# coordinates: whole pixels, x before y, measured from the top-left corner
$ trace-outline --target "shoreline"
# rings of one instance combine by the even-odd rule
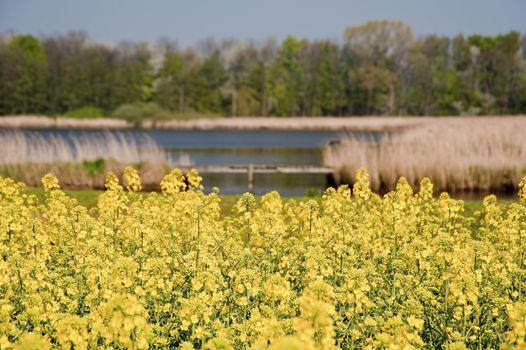
[[[139,128],[147,130],[153,129],[162,130],[291,130],[348,131],[398,131],[435,122],[451,122],[465,120],[476,122],[494,120],[523,119],[526,124],[526,116],[522,115],[512,116],[506,115],[504,116],[448,116],[434,117],[428,116],[424,117],[404,116],[330,117],[228,117],[209,119],[175,120],[158,121],[144,120]],[[115,130],[136,128],[136,126],[124,120],[105,118],[91,119],[61,118],[54,118],[45,116],[25,115],[18,116],[0,116],[0,129],[110,129]]]

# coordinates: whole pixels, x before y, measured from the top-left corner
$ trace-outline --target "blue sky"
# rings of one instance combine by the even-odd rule
[[[61,34],[73,30],[82,30],[95,40],[111,43],[116,43],[123,40],[156,42],[161,37],[173,39],[182,46],[190,45],[207,37],[263,40],[272,36],[281,39],[289,34],[309,38],[340,38],[345,28],[351,25],[357,25],[371,19],[387,19],[402,20],[411,25],[417,35],[432,33],[447,35],[480,33],[491,35],[516,30],[526,33],[526,0],[343,0],[126,0],[0,0],[0,34],[12,30],[18,33],[31,33],[37,35]]]

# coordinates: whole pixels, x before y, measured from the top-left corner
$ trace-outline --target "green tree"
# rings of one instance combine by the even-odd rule
[[[40,41],[32,35],[18,35],[9,40],[5,47],[2,60],[3,98],[3,113],[10,114],[42,113],[46,113],[46,97],[47,61],[46,54]]]
[[[221,89],[228,79],[228,75],[220,55],[220,51],[216,51],[204,58],[198,68],[193,78],[192,92],[194,96],[193,102],[193,106],[196,111],[204,113],[215,113],[228,114],[227,102],[226,104]]]
[[[406,92],[405,107],[406,111],[412,115],[450,115],[456,113],[455,104],[458,100],[456,88],[456,81],[457,77],[455,73],[454,68],[450,63],[450,53],[449,55],[450,42],[449,38],[433,35],[429,35],[413,43],[408,56],[408,71],[406,84],[409,88]]]
[[[480,53],[476,47],[472,47],[463,35],[457,35],[451,40],[450,47],[450,65],[454,75],[452,90],[455,100],[452,104],[454,110],[451,114],[478,114],[483,113],[484,100],[478,86],[477,75],[477,59]]]
[[[106,61],[107,67],[113,68],[104,76],[100,76],[100,82],[102,89],[96,91],[107,91],[110,97],[102,107],[107,110],[113,110],[123,104],[135,102],[150,102],[153,98],[154,91],[153,84],[155,78],[153,68],[150,62],[151,58],[151,54],[147,44],[143,43],[135,44],[123,43],[114,52],[106,53],[103,48],[99,49],[99,59],[107,58],[101,62]],[[98,67],[100,72],[104,71],[105,67]],[[96,61],[93,66],[96,67],[101,61]],[[102,100],[105,96],[97,96]],[[97,78],[96,74],[92,75]]]
[[[265,82],[266,66],[260,54],[257,49],[252,43],[246,44],[237,45],[230,53],[227,63],[229,79],[225,90],[227,95],[230,96],[230,113],[232,116],[243,115],[261,115],[263,112],[263,105],[265,97]]]
[[[183,57],[183,54],[170,48],[167,48],[165,54],[164,62],[159,74],[160,78],[157,87],[157,98],[159,103],[164,107],[173,111],[177,111],[181,113],[185,112],[185,90],[187,90],[188,69],[191,63],[191,57]]]
[[[226,112],[221,88],[228,78],[225,67],[221,61],[220,53],[216,50],[206,57],[198,57],[193,50],[188,50],[184,52],[169,50],[166,53],[164,63],[160,72],[160,81],[157,88],[157,97],[159,102],[162,106],[171,110],[181,112],[222,113]]]
[[[272,110],[274,114],[281,116],[303,114],[305,105],[305,97],[304,73],[303,68],[300,62],[300,55],[302,46],[307,44],[292,36],[288,36],[282,43],[276,59],[271,68],[271,75],[270,92],[272,100]]]
[[[323,40],[315,44],[316,56],[318,57],[317,74],[315,94],[315,98],[312,109],[312,114],[319,115],[341,115],[342,98],[343,90],[343,77],[341,73],[341,61],[340,49],[336,43],[327,40]]]
[[[477,86],[485,97],[486,103],[485,102],[486,113],[497,113],[501,114],[519,111],[521,97],[520,92],[520,76],[523,69],[520,53],[520,34],[517,32],[510,32],[506,34],[495,36],[488,36],[474,35],[469,37],[468,41],[474,53],[474,63],[476,66],[476,76]]]
[[[90,88],[90,83],[87,69],[88,65],[85,58],[85,48],[87,45],[87,35],[82,32],[71,32],[64,36],[45,38],[43,42],[48,58],[49,56],[48,69],[49,74],[48,85],[48,106],[50,114],[62,114],[68,111],[83,107],[87,102],[86,94],[89,94]]]
[[[400,78],[408,47],[412,40],[412,29],[405,23],[398,21],[381,20],[383,21],[371,21],[359,26],[347,28],[345,32],[345,43],[347,55],[355,65],[348,72],[348,84],[354,85],[348,88],[349,96],[350,110],[364,114],[398,114],[398,98],[400,86]]]
[[[387,115],[408,114],[417,115],[526,113],[526,37],[516,32],[493,36],[472,35],[466,38],[461,35],[451,38],[430,35],[413,40],[411,28],[403,22],[383,20],[368,22],[345,30],[343,44],[327,40],[310,41],[290,36],[278,44],[272,39],[259,45],[231,40],[218,41],[207,39],[185,50],[178,50],[167,44],[162,53],[145,43],[122,43],[114,47],[89,40],[85,33],[77,32],[38,39],[30,35],[0,35],[0,114],[36,113],[58,115],[97,109],[109,116],[120,107],[161,105],[164,116],[168,111],[183,113],[193,112],[229,115]]]

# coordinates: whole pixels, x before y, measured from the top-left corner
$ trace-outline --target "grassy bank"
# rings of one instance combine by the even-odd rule
[[[484,118],[476,119],[458,118],[430,120],[426,123],[399,133],[384,136],[380,141],[365,140],[350,136],[333,145],[327,146],[324,152],[324,164],[334,168],[337,182],[354,183],[356,170],[364,166],[370,175],[372,188],[377,191],[393,190],[399,177],[405,176],[413,188],[417,188],[421,178],[430,177],[438,191],[514,191],[526,171],[526,123],[523,118]]]
[[[99,190],[70,190],[66,189],[63,190],[66,195],[72,198],[76,199],[79,205],[83,206],[89,209],[96,207],[98,198],[100,194],[105,191]],[[44,188],[40,187],[27,187],[27,193],[31,195],[35,195],[40,203],[44,202],[45,198],[45,192]]]
[[[64,191],[66,195],[77,200],[79,204],[89,209],[96,207],[99,195],[105,191],[101,190],[77,190],[65,189]],[[221,200],[220,204],[221,208],[221,213],[224,215],[228,215],[241,196],[242,195],[220,195]],[[29,187],[26,192],[31,195],[35,195],[40,202],[45,201],[45,190],[41,187]],[[292,200],[303,202],[312,199],[317,201],[321,201],[321,196],[314,197],[287,197],[283,198],[285,203]],[[258,202],[261,198],[261,196],[256,196]],[[142,192],[143,195],[147,195],[149,192]]]
[[[63,190],[68,196],[77,200],[79,204],[89,209],[96,207],[99,195],[105,191],[99,190],[67,190]],[[221,201],[220,203],[222,215],[229,215],[232,209],[242,195],[220,195]],[[466,200],[464,203],[464,214],[467,216],[473,216],[475,212],[482,210],[483,207],[482,200]],[[27,193],[36,196],[41,203],[45,200],[45,190],[41,187],[31,187],[27,189]],[[313,199],[318,202],[322,201],[322,196],[316,196],[314,197],[284,197],[283,199],[284,203],[294,200],[298,202],[304,202]],[[499,200],[498,203],[504,208],[515,201],[509,200]],[[260,202],[261,196],[256,196],[257,201]],[[146,195],[147,191],[142,193]]]

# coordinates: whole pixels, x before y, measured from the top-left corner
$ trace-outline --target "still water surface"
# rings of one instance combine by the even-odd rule
[[[151,138],[168,153],[172,161],[176,163],[182,157],[188,159],[195,165],[240,165],[257,164],[280,165],[322,165],[322,150],[325,145],[342,137],[342,133],[330,131],[292,131],[260,130],[256,131],[220,130],[132,130],[120,131],[44,129],[33,129],[22,131],[39,134],[44,137],[57,136],[67,139],[78,137],[100,136],[105,133],[122,134],[138,140],[146,136]],[[323,191],[327,184],[327,179],[325,175],[267,174],[255,174],[254,189],[254,194],[261,194],[274,190],[278,191],[285,196],[302,196],[307,191]],[[203,174],[205,189],[210,190],[214,187],[219,187],[221,192],[225,194],[236,194],[245,192],[247,188],[247,176],[243,174]],[[376,140],[382,136],[378,133],[360,133],[355,136]]]
[[[194,165],[246,165],[253,164],[282,165],[323,165],[322,150],[324,146],[345,136],[343,132],[323,131],[229,130],[144,130],[138,129],[121,131],[45,129],[24,129],[21,133],[35,133],[44,137],[57,136],[67,139],[78,137],[101,136],[107,133],[129,137],[139,140],[147,136],[154,140],[158,145],[166,151],[174,164],[182,159],[189,159]],[[254,194],[263,194],[276,189],[284,196],[302,196],[308,191],[321,193],[327,185],[326,175],[303,174],[255,174]],[[247,192],[247,176],[243,174],[203,174],[205,189],[208,191],[217,186],[223,194],[237,194]],[[351,136],[378,143],[385,134],[377,132],[354,132]],[[453,194],[454,197],[469,200],[478,200],[484,197],[486,193],[474,192],[470,193]],[[500,193],[498,198],[516,200],[515,194]]]

